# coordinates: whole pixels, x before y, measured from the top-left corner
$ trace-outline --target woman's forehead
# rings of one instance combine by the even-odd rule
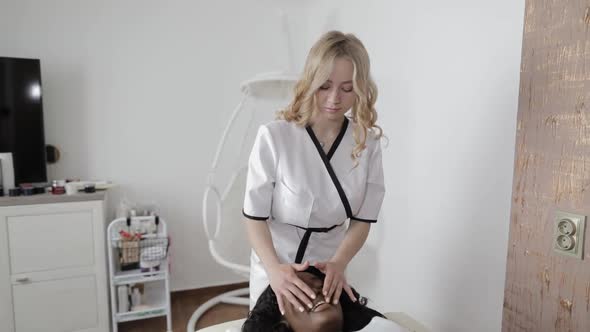
[[[330,81],[336,84],[340,84],[344,82],[351,81],[353,77],[354,67],[352,61],[346,58],[335,58],[334,61],[331,72],[329,78]]]
[[[311,284],[323,284],[323,282],[320,278],[313,274],[309,272],[297,272],[298,277],[303,280],[306,284],[310,285]]]

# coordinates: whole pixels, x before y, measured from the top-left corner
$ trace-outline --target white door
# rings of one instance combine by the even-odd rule
[[[94,275],[79,277],[18,284],[12,286],[14,316],[16,331],[39,332],[92,331],[101,331],[98,317],[96,281]]]

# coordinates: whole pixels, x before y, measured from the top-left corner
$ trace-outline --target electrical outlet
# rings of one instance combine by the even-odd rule
[[[553,244],[553,250],[558,253],[561,254],[574,257],[579,259],[583,259],[584,230],[585,228],[586,216],[560,211],[556,211],[555,216]]]

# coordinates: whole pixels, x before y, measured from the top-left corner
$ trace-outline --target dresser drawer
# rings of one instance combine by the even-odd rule
[[[53,280],[12,286],[15,326],[17,331],[38,332],[91,331],[103,331],[107,328],[100,321],[97,312],[97,290],[95,277],[91,275],[65,279]]]
[[[94,259],[95,238],[93,231],[92,211],[79,211],[75,212],[35,215],[8,216],[6,220],[8,237],[8,245],[10,260],[10,273],[15,274],[59,269],[91,266],[95,264]]]

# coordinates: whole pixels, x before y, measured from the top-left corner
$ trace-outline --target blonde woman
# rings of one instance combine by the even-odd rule
[[[314,307],[318,300],[313,290],[297,276],[296,272],[306,270],[311,264],[325,273],[322,298],[329,304],[336,305],[343,291],[353,300],[357,301],[345,277],[345,268],[363,245],[368,235],[371,223],[376,223],[385,192],[380,142],[381,130],[376,124],[377,116],[374,106],[377,96],[377,89],[371,78],[368,54],[361,41],[351,34],[332,31],[323,35],[313,46],[308,55],[302,75],[295,88],[294,98],[287,108],[279,113],[278,119],[260,127],[250,155],[243,211],[249,240],[253,249],[251,254],[250,309],[269,284],[276,295],[280,312],[284,314],[289,303],[302,312]]]

